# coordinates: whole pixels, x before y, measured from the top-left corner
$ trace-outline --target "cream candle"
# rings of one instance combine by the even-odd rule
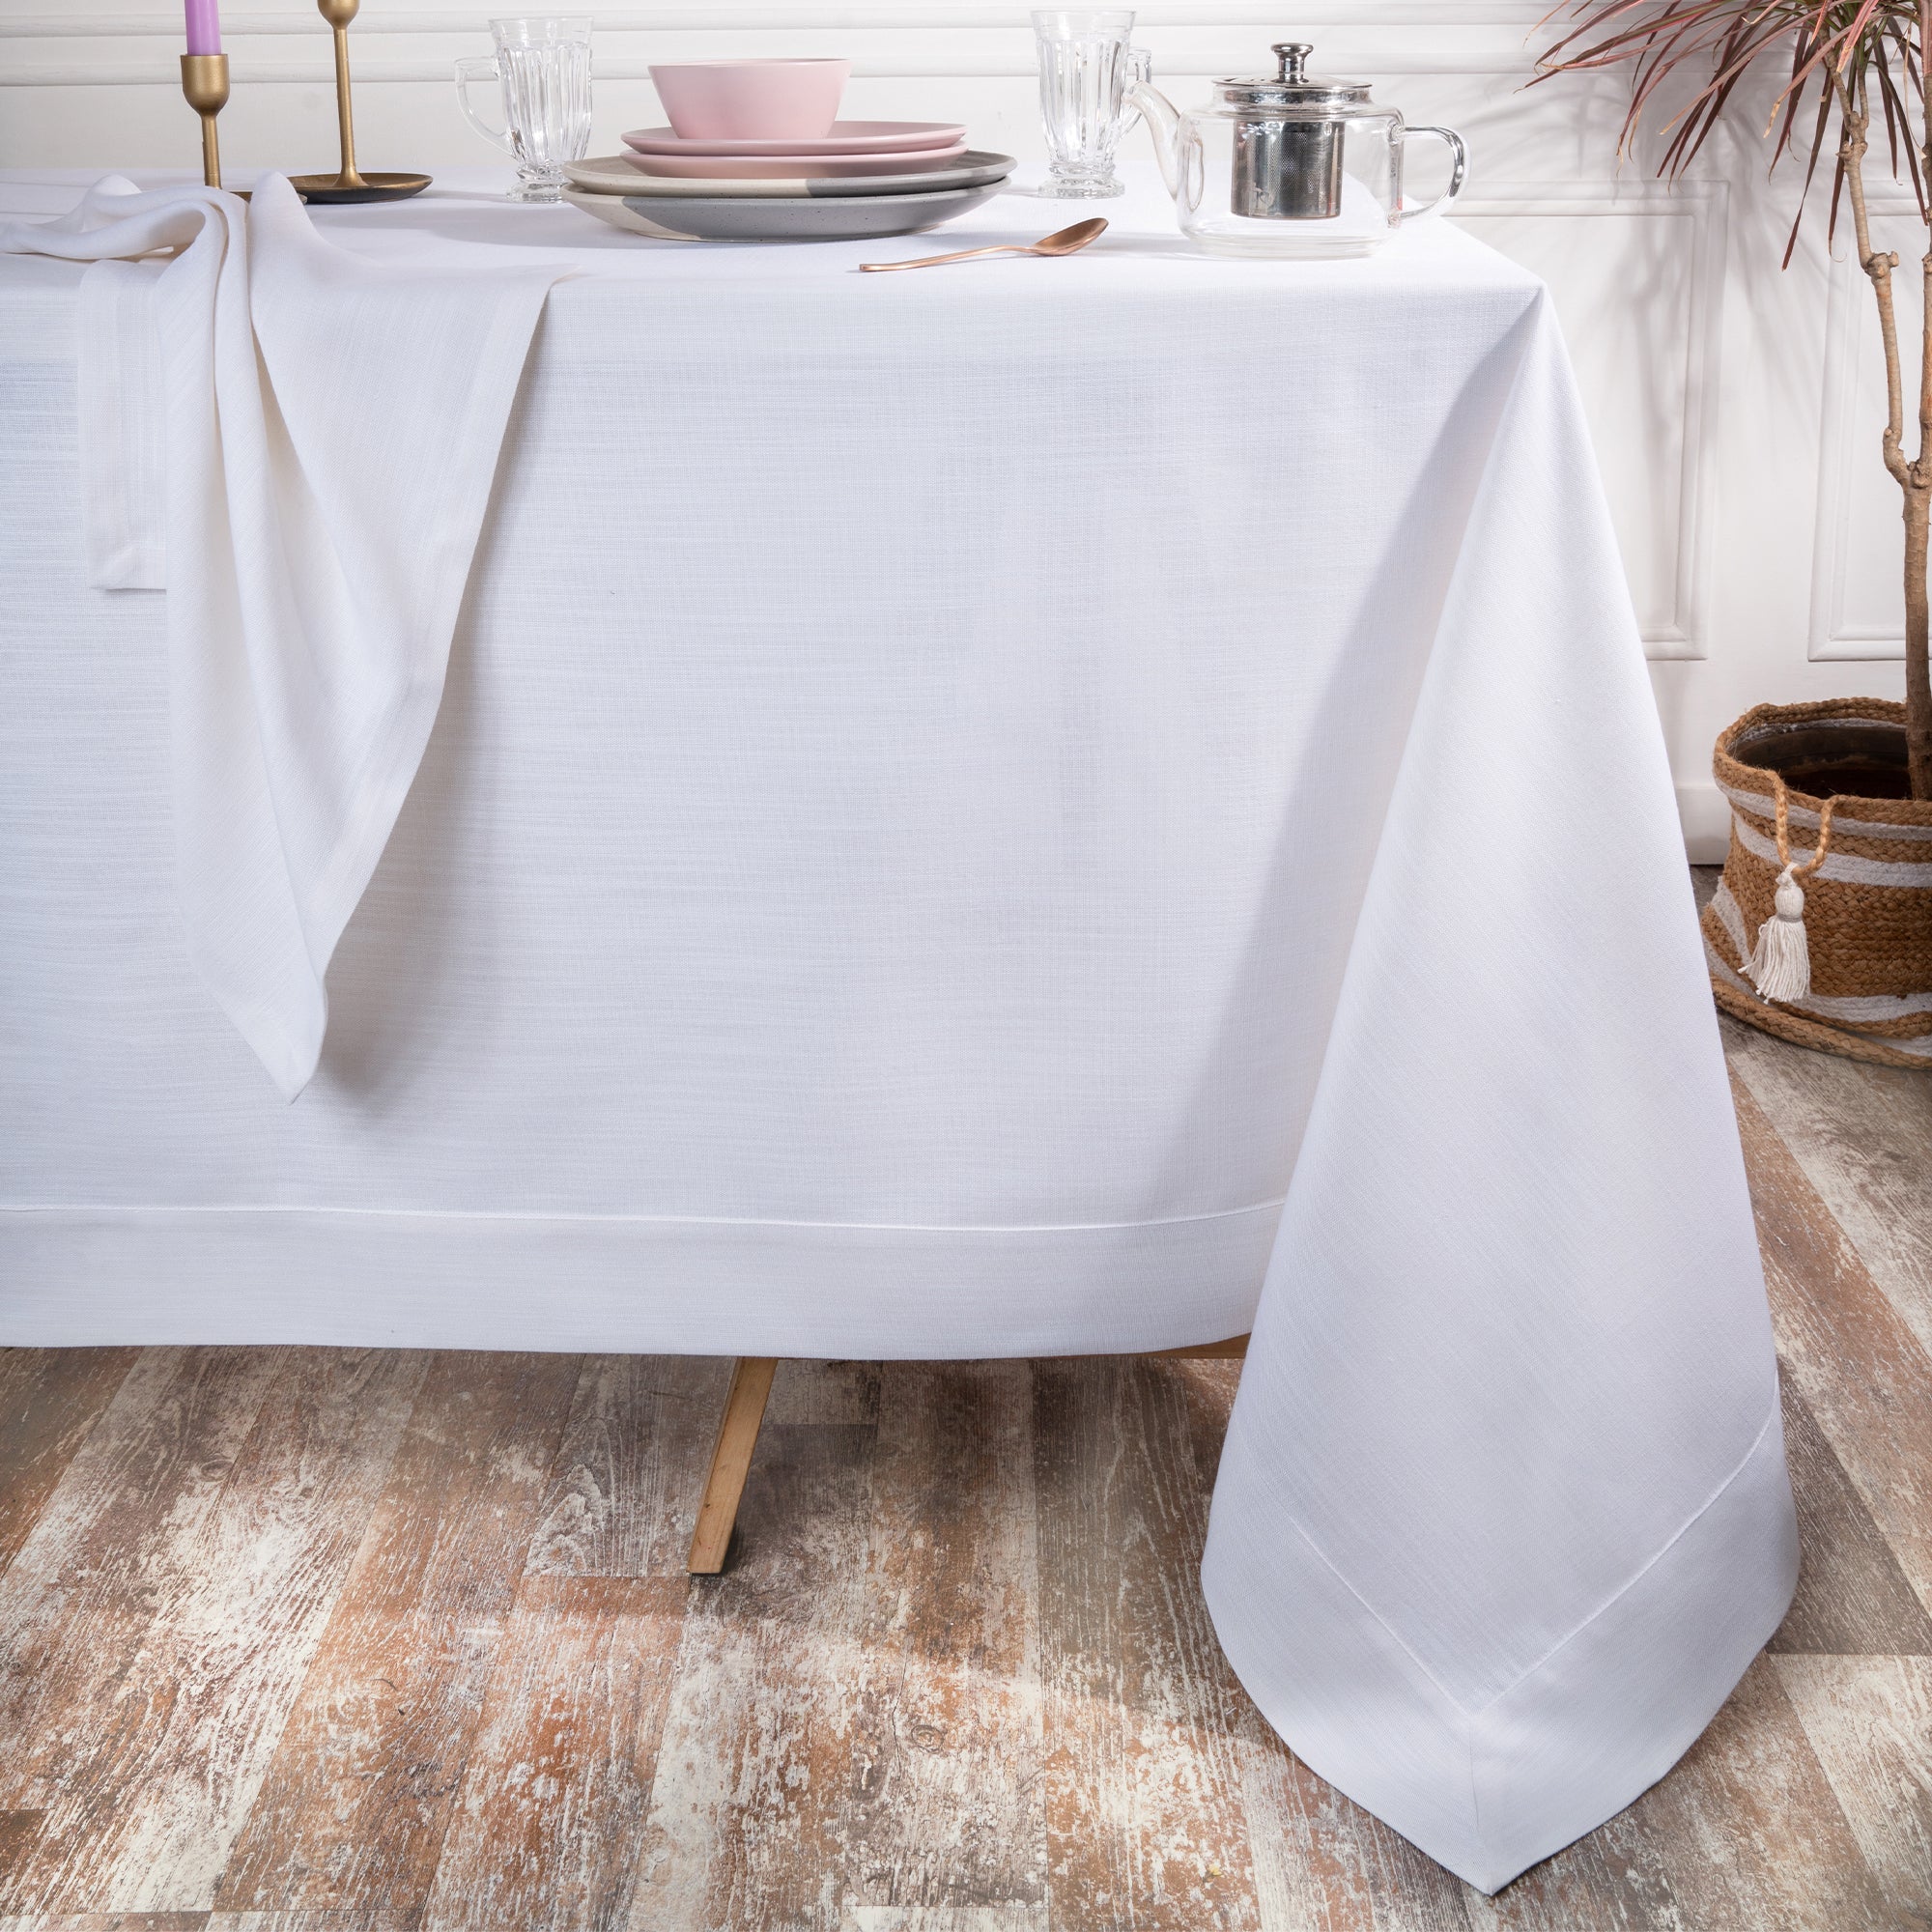
[[[218,0],[185,0],[186,51],[190,55],[218,54],[221,50],[218,11]]]

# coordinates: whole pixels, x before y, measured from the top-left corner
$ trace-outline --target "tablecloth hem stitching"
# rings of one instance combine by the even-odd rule
[[[1470,1706],[1448,1690],[1421,1657],[1343,1571],[1296,1516],[1289,1511],[1287,1519],[1324,1566],[1468,1726],[1464,1737],[1470,1752],[1472,1781],[1476,1724],[1482,1718],[1615,1606],[1724,1496],[1749,1465],[1780,1411],[1776,1382],[1769,1413],[1745,1454],[1704,1501],[1653,1554],[1606,1599],[1480,1705]]]
[[[1465,1725],[1464,1742],[1469,1791],[1470,1828],[1476,1850],[1485,1869],[1489,1867],[1491,1856],[1483,1824],[1480,1798],[1480,1781],[1477,1770],[1477,1725],[1471,1720]]]
[[[1552,1644],[1490,1699],[1467,1714],[1479,1719],[1614,1607],[1621,1599],[1635,1587],[1725,1495],[1749,1466],[1781,1411],[1776,1377],[1767,1418],[1737,1463],[1702,1503],[1654,1554],[1592,1612]]]
[[[1310,1531],[1292,1511],[1285,1511],[1288,1520],[1320,1561],[1413,1664],[1418,1671],[1451,1707],[1465,1718],[1470,1715],[1400,1634],[1348,1577],[1322,1548]],[[1473,1754],[1473,1735],[1468,1740]]]
[[[1009,1235],[1094,1233],[1203,1223],[1281,1208],[1285,1196],[1228,1209],[1134,1220],[1038,1224],[924,1224],[682,1215],[608,1214],[535,1210],[455,1210],[425,1208],[355,1208],[298,1204],[0,1204],[0,1215],[254,1215],[309,1214],[358,1217],[491,1222],[579,1222],[602,1225],[717,1227],[960,1235]]]

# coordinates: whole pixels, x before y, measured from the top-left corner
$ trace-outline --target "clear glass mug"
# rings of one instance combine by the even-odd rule
[[[519,184],[511,199],[528,202],[557,202],[567,179],[563,163],[582,159],[588,149],[591,117],[590,17],[495,18],[489,22],[497,50],[493,56],[460,59],[456,64],[456,85],[464,116],[474,129],[512,155],[518,163]],[[485,79],[497,83],[505,126],[500,129],[489,126],[470,105],[469,87]]]
[[[1129,10],[1043,9],[1032,13],[1038,60],[1040,109],[1049,157],[1049,173],[1039,191],[1048,197],[1085,199],[1113,198],[1125,192],[1113,168],[1119,141],[1135,115],[1125,102],[1130,83],[1148,78],[1147,57],[1128,46],[1135,16]]]

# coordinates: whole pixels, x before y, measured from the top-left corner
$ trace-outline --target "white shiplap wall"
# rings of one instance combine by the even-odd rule
[[[1244,0],[1168,0],[1141,11],[1138,40],[1154,51],[1157,75],[1185,102],[1211,73],[1256,71],[1270,41],[1292,35],[1316,41],[1321,70],[1363,73],[1412,120],[1453,124],[1472,141],[1476,169],[1460,216],[1474,233],[1541,272],[1555,291],[1585,392],[1647,641],[1693,857],[1719,855],[1724,819],[1708,776],[1709,744],[1719,726],[1754,701],[1901,691],[1896,502],[1873,454],[1882,407],[1867,292],[1854,268],[1827,259],[1820,222],[1788,272],[1776,270],[1797,179],[1768,180],[1749,104],[1675,191],[1613,158],[1621,83],[1567,79],[1524,92],[1546,0],[1320,0],[1285,11]],[[921,0],[701,0],[597,13],[597,140],[608,151],[621,129],[659,119],[645,71],[649,60],[731,50],[848,53],[856,63],[847,112],[962,118],[981,143],[1037,156],[1026,8]],[[178,89],[181,11],[165,4],[120,9],[0,0],[0,166],[190,166],[194,132]],[[368,0],[354,31],[359,152],[365,165],[430,167],[493,158],[459,118],[448,77],[455,56],[488,49],[483,9],[455,0],[408,7]],[[332,163],[329,37],[308,0],[265,0],[223,11],[235,93],[221,125],[225,158],[298,170]],[[1917,254],[1908,200],[1884,199],[1883,241]]]

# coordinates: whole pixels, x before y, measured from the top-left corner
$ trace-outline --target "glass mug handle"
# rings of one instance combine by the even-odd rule
[[[1128,47],[1122,50],[1124,74],[1121,103],[1113,125],[1113,138],[1117,144],[1141,117],[1141,110],[1131,97],[1136,86],[1150,86],[1152,77],[1151,53],[1149,49]]]
[[[506,129],[493,128],[479,116],[470,103],[469,90],[472,85],[482,80],[500,81],[499,70],[495,56],[462,57],[455,62],[455,82],[463,114],[472,128],[508,153],[517,154]]]
[[[1401,209],[1402,217],[1406,219],[1447,209],[1454,203],[1464,184],[1468,159],[1467,148],[1462,137],[1450,128],[1434,126],[1417,126],[1405,128],[1402,137],[1405,143],[1410,138],[1419,135],[1433,136],[1444,142],[1451,151],[1453,161],[1451,179],[1443,192],[1430,201],[1418,206],[1408,206],[1406,201]]]

